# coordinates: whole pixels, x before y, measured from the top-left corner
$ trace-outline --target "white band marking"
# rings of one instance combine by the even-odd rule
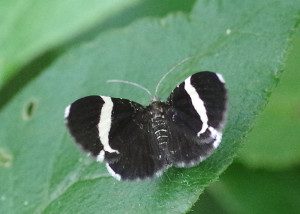
[[[103,150],[101,150],[99,154],[97,156],[96,160],[99,162],[103,162],[103,161],[105,157],[105,151]]]
[[[110,164],[106,163],[106,167],[110,175],[119,181],[121,180],[121,176],[113,171],[113,169],[108,165]]]
[[[70,105],[66,107],[64,113],[64,117],[65,119],[68,118],[70,111],[70,106],[72,105]]]
[[[159,137],[158,135],[157,140],[164,137],[164,138],[168,138],[168,136],[162,135],[160,136]]]
[[[216,73],[217,76],[220,81],[221,81],[224,85],[225,81],[222,75],[218,73]]]
[[[205,108],[204,103],[199,96],[199,95],[196,90],[191,84],[191,77],[190,77],[185,80],[185,84],[184,89],[186,90],[190,97],[194,108],[200,117],[200,118],[202,122],[202,127],[200,131],[196,134],[199,136],[203,133],[205,132],[208,127],[208,119]]]
[[[103,108],[102,106],[98,127],[100,140],[103,146],[104,151],[106,151],[110,153],[117,152],[115,153],[119,153],[118,151],[111,148],[109,144],[109,134],[111,126],[111,120],[113,105],[113,103],[110,97],[102,96],[101,97],[104,101]]]
[[[212,127],[211,126],[208,128],[211,133],[211,135],[215,140],[213,143],[213,147],[216,148],[218,147],[222,139],[222,133],[221,133]]]
[[[156,134],[159,132],[167,132],[167,130],[165,129],[162,129],[155,131],[155,135]]]

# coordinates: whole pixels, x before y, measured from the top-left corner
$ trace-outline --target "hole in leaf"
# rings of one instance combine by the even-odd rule
[[[32,99],[27,103],[26,103],[23,109],[22,116],[23,120],[30,120],[33,116],[33,115],[35,112],[37,108],[37,104],[38,104],[37,100],[33,99]]]
[[[5,150],[0,148],[0,167],[9,168],[12,164],[12,162],[13,158],[11,154]]]

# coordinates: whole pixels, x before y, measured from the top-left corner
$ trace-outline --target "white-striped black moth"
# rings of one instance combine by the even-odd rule
[[[196,165],[210,155],[220,145],[226,112],[227,100],[227,94],[223,77],[216,73],[206,71],[196,73],[188,78],[174,89],[165,103],[155,99],[147,107],[126,99],[103,96],[87,96],[76,101],[67,107],[65,111],[65,119],[67,127],[77,143],[99,161],[105,162],[108,172],[115,178],[119,180],[128,180],[143,179],[161,175],[169,166],[182,167],[190,167]]]

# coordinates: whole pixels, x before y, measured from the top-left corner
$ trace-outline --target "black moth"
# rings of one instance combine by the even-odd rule
[[[128,180],[143,179],[161,175],[169,166],[182,167],[192,167],[205,159],[220,145],[226,112],[227,94],[222,76],[216,73],[206,71],[197,73],[189,77],[174,89],[166,102],[155,100],[145,107],[135,102],[125,99],[102,96],[87,96],[76,101],[67,107],[65,111],[65,118],[67,127],[77,143],[100,162],[105,161],[108,172],[117,180]]]

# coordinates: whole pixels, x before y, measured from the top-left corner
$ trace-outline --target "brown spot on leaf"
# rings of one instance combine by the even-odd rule
[[[11,167],[13,159],[12,153],[11,155],[8,151],[1,148],[0,149],[0,167],[7,168]]]

